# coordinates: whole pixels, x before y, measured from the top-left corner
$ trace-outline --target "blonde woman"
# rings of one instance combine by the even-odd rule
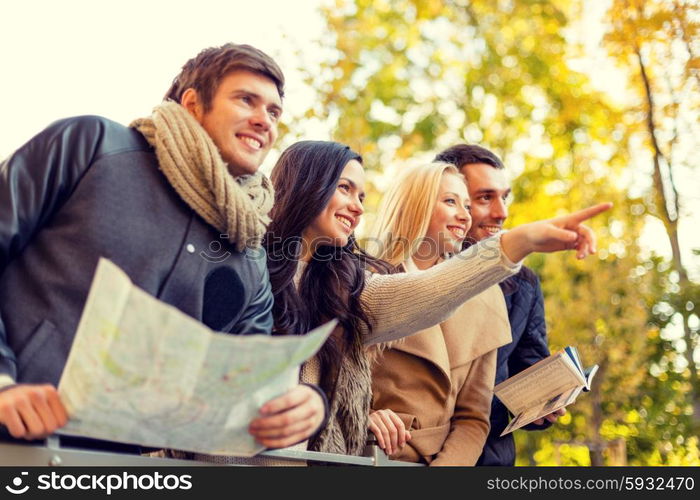
[[[495,376],[497,348],[512,341],[504,297],[497,284],[461,305],[446,321],[384,346],[372,366],[373,396],[370,429],[377,437],[380,445],[395,459],[438,465],[475,465],[489,432],[489,415]],[[461,250],[462,243],[471,225],[470,201],[464,177],[449,163],[433,163],[410,170],[385,196],[369,245],[376,256],[408,272],[428,269]],[[453,258],[464,258],[461,253]]]

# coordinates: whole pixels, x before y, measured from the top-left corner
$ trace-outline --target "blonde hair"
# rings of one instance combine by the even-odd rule
[[[442,176],[447,173],[464,178],[453,164],[442,162],[434,162],[407,170],[385,194],[381,202],[377,218],[367,241],[367,249],[370,254],[382,259],[395,266],[401,264],[414,254],[427,232],[439,193]]]

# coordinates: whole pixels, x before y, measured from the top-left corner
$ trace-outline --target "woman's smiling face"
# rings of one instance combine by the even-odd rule
[[[357,226],[364,211],[362,203],[365,196],[364,190],[365,176],[363,166],[356,160],[351,160],[345,166],[338,181],[335,192],[324,209],[304,231],[303,236],[306,248],[310,249],[312,253],[319,245],[344,246],[348,244],[349,237]]]
[[[445,172],[442,176],[438,196],[424,240],[418,252],[430,252],[431,256],[437,257],[448,252],[453,253],[459,251],[471,225],[470,208],[470,200],[464,179],[461,175]]]

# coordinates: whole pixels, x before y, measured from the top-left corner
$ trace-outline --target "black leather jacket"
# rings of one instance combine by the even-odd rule
[[[155,153],[138,132],[100,117],[86,116],[58,121],[36,136],[0,165],[0,375],[8,375],[18,382],[57,384],[69,351],[99,257],[106,257],[125,270],[136,285],[216,330],[241,334],[270,333],[273,322],[271,311],[273,300],[263,250],[238,252],[179,198],[158,168]]]

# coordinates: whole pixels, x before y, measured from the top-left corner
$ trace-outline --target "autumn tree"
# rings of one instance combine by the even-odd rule
[[[671,252],[671,269],[661,302],[652,306],[654,320],[666,333],[665,352],[658,357],[655,369],[669,377],[687,385],[688,400],[692,403],[693,434],[700,433],[700,380],[697,372],[700,361],[700,319],[697,312],[700,284],[692,280],[689,265],[694,256],[682,252],[680,231],[685,218],[687,230],[696,230],[691,225],[691,198],[697,195],[698,152],[700,148],[700,23],[700,3],[694,0],[614,0],[608,14],[611,24],[606,40],[610,53],[629,76],[629,85],[633,99],[624,117],[630,128],[630,148],[641,145],[635,163],[649,178],[649,186],[644,202],[649,212],[663,223]],[[682,332],[680,338],[673,338],[673,330]]]
[[[573,263],[570,256],[537,256],[528,262],[543,278],[552,348],[578,344],[587,363],[599,362],[602,372],[590,395],[583,396],[560,425],[545,433],[523,433],[521,462],[549,463],[552,456],[537,456],[536,451],[553,450],[558,443],[580,444],[586,451],[584,459],[574,454],[559,458],[559,463],[604,463],[606,443],[621,438],[633,440],[640,436],[641,388],[653,378],[649,366],[659,328],[651,319],[648,305],[658,302],[658,268],[647,268],[639,260],[638,239],[648,205],[626,195],[625,175],[631,159],[626,145],[630,134],[620,111],[591,86],[586,76],[571,69],[568,58],[580,55],[581,48],[566,40],[565,31],[582,6],[579,2],[532,0],[523,2],[396,0],[337,1],[323,10],[330,30],[319,43],[328,53],[328,62],[308,75],[320,97],[307,116],[327,120],[334,126],[334,138],[362,152],[373,184],[380,187],[413,156],[431,157],[438,150],[458,142],[478,142],[497,152],[515,175],[511,223],[516,224],[605,200],[615,201],[615,210],[593,222],[602,235],[599,258]],[[665,392],[664,401],[682,399],[681,387]],[[676,433],[662,422],[658,431]]]

